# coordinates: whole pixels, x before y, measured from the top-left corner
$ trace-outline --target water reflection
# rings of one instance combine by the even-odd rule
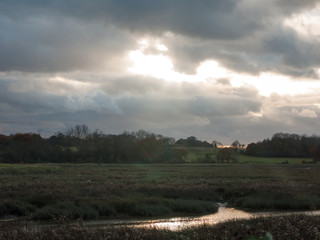
[[[159,220],[143,221],[135,225],[135,227],[156,227],[162,229],[179,230],[188,227],[194,226],[205,223],[211,225],[235,219],[249,219],[253,217],[253,214],[248,213],[243,211],[232,208],[220,207],[217,213],[209,215],[198,217],[186,217],[166,219]]]
[[[188,227],[190,227],[202,224],[208,224],[212,225],[226,221],[244,219],[248,219],[256,217],[275,216],[281,216],[295,214],[320,215],[320,211],[289,212],[262,212],[250,213],[232,208],[228,208],[221,204],[217,213],[203,216],[199,217],[179,217],[163,219],[143,220],[125,220],[115,221],[111,220],[107,221],[94,221],[84,223],[87,225],[103,227],[118,226],[146,227],[155,227],[159,229],[167,229],[175,231]]]

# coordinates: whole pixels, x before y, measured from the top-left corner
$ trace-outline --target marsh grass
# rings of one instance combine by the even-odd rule
[[[46,220],[62,216],[66,216],[72,219],[103,219],[125,217],[156,217],[213,213],[217,210],[216,202],[229,202],[229,206],[244,208],[251,210],[290,209],[320,209],[320,194],[319,177],[320,165],[287,165],[205,164],[166,164],[152,165],[140,164],[132,165],[110,164],[61,164],[9,165],[1,164],[0,169],[0,217],[13,216],[23,216],[38,220]]]
[[[272,239],[314,239],[312,240],[320,239],[320,216],[291,215],[292,216],[258,218],[247,220],[238,220],[218,224],[214,226],[210,226],[205,224],[195,227],[190,228],[182,232],[182,239],[226,239],[230,240],[235,239],[270,239],[265,236],[272,236]]]
[[[212,225],[203,224],[174,232],[167,230],[162,230],[155,228],[112,227],[108,228],[90,228],[84,225],[79,221],[74,222],[62,217],[56,221],[50,226],[35,227],[26,222],[18,222],[0,223],[0,240],[32,240],[36,239],[41,240],[79,240],[90,239],[105,240],[109,239],[116,240],[130,239],[135,240],[154,240],[159,239],[165,240],[169,239],[184,240],[205,240],[209,239],[218,240],[223,240],[248,239],[255,240],[259,239],[270,240],[270,236],[273,239],[305,239],[320,240],[320,216],[292,215],[291,216],[258,218],[249,220],[238,220]]]

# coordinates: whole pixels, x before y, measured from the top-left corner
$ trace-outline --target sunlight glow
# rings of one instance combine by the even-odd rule
[[[147,39],[142,39],[138,41],[138,43],[140,47],[140,49],[145,49],[149,47],[149,43]]]
[[[284,24],[285,25],[290,27],[297,31],[299,34],[307,36],[312,36],[319,37],[320,35],[320,6],[313,10],[294,15],[290,18],[285,19]]]
[[[86,82],[82,82],[67,78],[58,76],[50,78],[44,82],[43,83],[41,87],[43,90],[53,92],[56,94],[61,95],[69,95],[70,93],[70,88],[74,91],[81,92],[87,92],[91,87],[92,89],[93,85],[94,84]]]
[[[180,82],[203,82],[209,80],[215,80],[223,78],[227,78],[229,75],[229,71],[225,68],[221,66],[217,61],[213,60],[208,60],[201,63],[197,69],[195,75],[190,75],[178,72],[174,68],[173,63],[169,56],[164,55],[164,52],[168,52],[169,50],[166,46],[158,41],[151,43],[147,39],[143,39],[138,41],[139,49],[131,51],[127,54],[129,58],[132,63],[132,66],[128,68],[128,71],[135,74],[145,75],[154,77],[162,79],[167,81]],[[148,54],[144,52],[153,47],[160,52],[157,54]]]
[[[161,44],[156,44],[156,48],[157,50],[165,52],[169,50],[168,49],[165,45]]]
[[[134,65],[128,70],[130,71],[137,74],[149,75],[154,76],[160,78],[164,78],[173,71],[173,65],[170,59],[162,54],[158,55],[145,55],[139,50],[135,50],[137,51],[131,51],[129,54],[129,58],[133,61]]]
[[[168,81],[178,82],[185,81],[189,82],[196,81],[193,76],[177,72],[174,70],[174,66],[172,60],[167,56],[163,54],[169,50],[165,45],[160,42],[155,40],[149,42],[147,39],[143,39],[138,41],[139,49],[128,52],[128,57],[132,64],[127,70],[132,73],[142,75],[150,76]],[[158,51],[158,53],[154,54],[145,53],[149,48],[154,49]]]
[[[273,73],[265,72],[256,77],[248,76],[238,74],[234,74],[231,80],[231,84],[235,87],[240,87],[248,84],[254,86],[258,90],[260,94],[267,97],[273,94],[286,95],[294,95],[310,93],[315,91],[315,89],[320,89],[320,83],[317,81],[311,81],[303,80],[295,81],[286,76],[278,75]]]
[[[63,77],[58,76],[56,77],[49,78],[49,81],[56,83],[64,84],[70,86],[74,87],[75,88],[85,88],[89,86],[91,84],[87,82],[82,82],[71,79],[70,79]]]
[[[128,69],[129,72],[140,75],[150,76],[170,82],[183,82],[216,84],[222,79],[227,79],[230,81],[231,87],[238,88],[246,86],[251,86],[257,89],[260,95],[268,97],[273,94],[286,95],[294,95],[310,93],[320,89],[320,82],[304,79],[294,80],[287,76],[277,74],[270,72],[263,72],[258,76],[236,73],[226,68],[213,59],[207,60],[199,64],[195,74],[187,74],[181,73],[175,70],[173,62],[168,55],[164,55],[170,50],[166,46],[161,43],[156,41],[152,43],[145,39],[138,41],[140,46],[139,49],[128,52],[128,56],[132,64]],[[144,52],[149,48],[158,49],[158,53],[151,54]],[[317,70],[320,75],[320,69]]]
[[[219,63],[213,60],[209,60],[211,61],[206,61],[201,63],[199,67],[197,69],[197,75],[202,79],[214,78],[215,79],[225,78],[228,77],[228,70],[225,68],[221,67]]]

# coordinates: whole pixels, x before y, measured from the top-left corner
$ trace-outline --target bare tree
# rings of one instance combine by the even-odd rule
[[[87,125],[83,124],[79,124],[74,127],[70,127],[67,131],[66,135],[72,137],[80,138],[81,139],[85,139],[89,134],[89,129]]]

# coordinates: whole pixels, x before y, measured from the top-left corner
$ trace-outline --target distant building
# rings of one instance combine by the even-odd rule
[[[240,150],[245,150],[247,147],[247,145],[243,145],[235,147],[236,146],[228,145],[219,145],[215,146],[219,149],[224,148],[234,148]]]

